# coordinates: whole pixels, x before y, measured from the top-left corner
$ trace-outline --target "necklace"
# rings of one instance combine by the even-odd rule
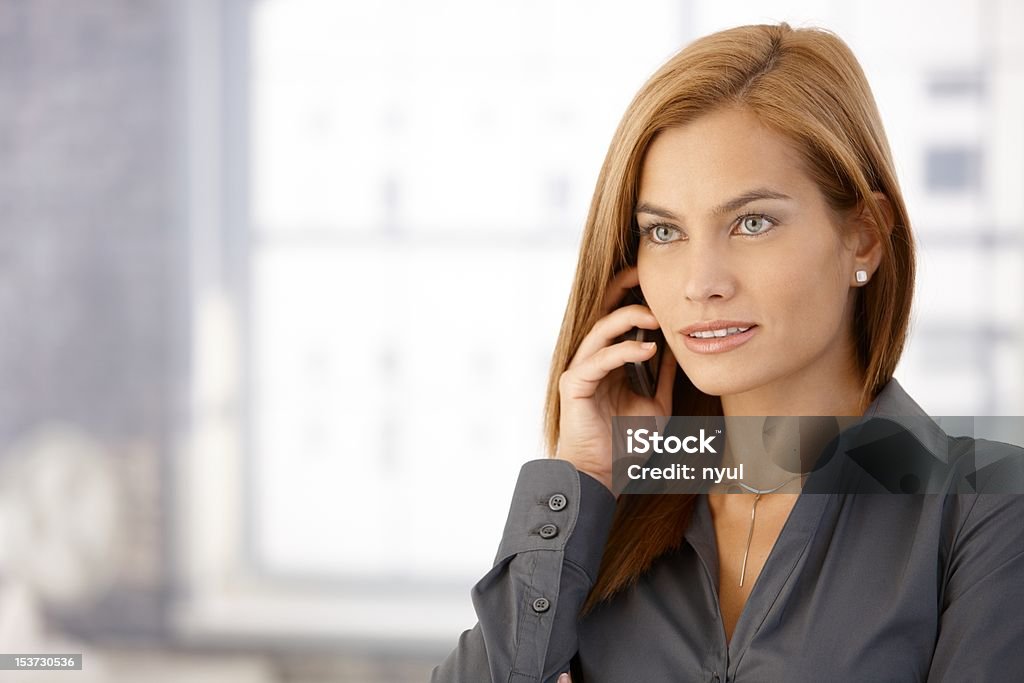
[[[757,503],[761,495],[771,493],[781,488],[790,482],[806,475],[800,474],[785,481],[781,484],[771,489],[759,490],[749,486],[742,482],[736,482],[742,487],[748,491],[755,494],[755,496],[752,508],[751,519],[740,575],[739,586],[742,587],[744,579],[749,550],[755,521]]]

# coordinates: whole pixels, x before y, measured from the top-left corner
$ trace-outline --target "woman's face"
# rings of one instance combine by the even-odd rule
[[[858,261],[856,244],[842,239],[837,216],[827,205],[824,196],[803,169],[799,155],[784,137],[763,127],[755,116],[742,108],[712,112],[684,126],[662,131],[649,147],[642,169],[636,219],[641,232],[637,266],[641,288],[680,366],[700,391],[713,395],[731,395],[771,386],[780,391],[799,390],[807,377],[818,383],[851,377],[853,345],[850,328],[856,268],[876,269]],[[715,339],[692,339],[683,329],[712,321],[731,321],[728,326],[750,327],[749,331]]]

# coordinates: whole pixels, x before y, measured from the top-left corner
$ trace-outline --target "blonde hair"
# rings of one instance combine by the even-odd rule
[[[545,444],[553,457],[559,438],[560,405],[558,383],[585,336],[599,318],[607,284],[618,270],[635,263],[636,240],[634,216],[641,166],[650,143],[660,131],[685,124],[722,106],[741,106],[754,113],[764,125],[792,141],[831,209],[838,213],[858,208],[866,212],[879,236],[884,255],[869,284],[857,289],[853,324],[857,362],[864,378],[860,402],[865,407],[891,378],[903,350],[908,329],[915,274],[914,243],[881,119],[865,75],[849,47],[834,33],[818,28],[795,29],[783,24],[735,27],[698,39],[674,55],[653,74],[634,97],[617,128],[600,172],[585,225],[575,277],[551,363],[544,415]],[[696,497],[692,495],[626,495],[621,495],[598,577],[583,613],[635,580],[659,555],[680,545]],[[683,372],[677,372],[673,393],[673,415],[721,414],[720,398],[700,393]],[[891,221],[873,193],[877,191],[889,198]]]

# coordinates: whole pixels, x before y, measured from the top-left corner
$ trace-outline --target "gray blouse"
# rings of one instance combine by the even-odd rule
[[[754,585],[728,644],[719,608],[716,538],[706,496],[699,496],[683,544],[658,559],[636,582],[580,619],[577,615],[596,577],[616,506],[615,497],[600,483],[563,460],[539,459],[523,464],[494,566],[470,591],[479,623],[462,634],[455,649],[432,673],[431,681],[524,683],[555,681],[560,673],[571,670],[574,683],[654,681],[935,681],[1024,680],[1024,495],[991,491],[1020,491],[1024,473],[1020,457],[976,480],[976,493],[882,494],[801,492]],[[892,378],[864,415],[900,419],[927,415]],[[931,449],[948,437],[935,432],[915,436]],[[1021,450],[995,441],[985,443],[1009,451]]]

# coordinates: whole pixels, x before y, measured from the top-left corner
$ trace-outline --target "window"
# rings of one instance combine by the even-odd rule
[[[981,170],[980,150],[973,146],[935,146],[926,150],[926,185],[930,192],[958,192],[979,190],[981,184],[980,174]]]
[[[223,59],[223,83],[212,82],[210,63],[195,65],[196,106],[223,113],[222,129],[193,132],[193,140],[222,139],[221,157],[196,143],[192,168],[193,195],[223,199],[207,205],[207,223],[192,220],[200,271],[197,378],[207,397],[198,411],[194,485],[207,492],[208,514],[192,506],[191,574],[196,598],[180,619],[192,633],[262,631],[294,636],[435,638],[442,644],[475,621],[467,591],[492,564],[518,471],[528,459],[543,457],[541,424],[549,362],[567,300],[584,220],[608,142],[635,89],[685,41],[681,21],[647,19],[679,16],[680,2],[652,0],[625,13],[578,2],[488,5],[466,0],[443,3],[226,0],[222,30],[204,29],[211,46],[222,35],[224,53],[208,46],[209,60]]]

